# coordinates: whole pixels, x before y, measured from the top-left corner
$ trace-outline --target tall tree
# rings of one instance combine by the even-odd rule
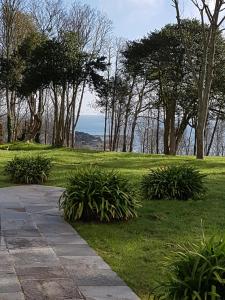
[[[197,130],[196,134],[197,148],[197,159],[204,159],[204,134],[208,115],[209,101],[212,84],[214,73],[215,58],[216,46],[216,40],[220,32],[221,27],[225,20],[224,12],[225,6],[225,0],[216,0],[212,2],[212,6],[208,4],[207,0],[191,0],[191,3],[198,9],[201,22],[202,26],[201,35],[202,47],[203,51],[201,55],[201,67],[198,73],[195,71],[191,55],[187,43],[187,38],[184,32],[181,19],[180,11],[179,0],[172,0],[175,6],[178,24],[180,31],[181,36],[189,61],[192,66],[193,71],[196,79],[198,91],[198,107]]]

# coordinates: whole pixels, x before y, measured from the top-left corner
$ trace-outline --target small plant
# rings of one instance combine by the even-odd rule
[[[155,170],[151,170],[149,174],[144,176],[141,183],[141,187],[142,193],[145,198],[150,200],[155,199],[170,199],[185,200],[198,198],[204,194],[205,190],[203,182],[204,175],[200,174],[199,170],[189,166],[184,165],[180,166],[171,166],[163,168],[159,168]]]
[[[218,238],[214,237],[208,240],[203,237],[203,239],[200,245],[191,244],[187,247],[179,246],[178,249],[169,260],[168,270],[169,280],[162,287],[164,291],[163,296],[159,299],[176,300],[186,299],[189,300],[214,300],[218,299],[223,300],[225,299],[225,238]]]
[[[11,180],[15,183],[32,184],[40,184],[44,183],[47,179],[49,175],[52,165],[51,160],[52,159],[41,156],[37,156],[33,157],[16,157],[12,160],[8,162],[5,168],[6,173],[10,176]]]
[[[64,210],[64,215],[66,219],[72,222],[79,219],[86,221],[93,220],[105,222],[108,222],[116,220],[127,220],[137,216],[137,208],[139,205],[138,201],[135,199],[133,190],[127,180],[115,171],[107,171],[94,167],[82,168],[84,169],[79,168],[71,175],[66,189],[59,201],[60,208]]]

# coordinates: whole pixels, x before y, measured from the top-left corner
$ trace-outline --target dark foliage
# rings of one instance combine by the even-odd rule
[[[142,193],[145,199],[170,199],[185,200],[199,198],[205,191],[203,179],[206,176],[201,174],[198,170],[189,166],[184,165],[180,166],[172,166],[163,168],[159,168],[155,170],[151,170],[149,174],[144,176],[141,185]]]
[[[178,250],[173,257],[169,259],[169,264],[168,268],[169,278],[168,282],[162,285],[163,295],[158,299],[177,300],[183,299],[192,300],[214,300],[218,299],[223,300],[225,299],[225,241],[223,237],[219,239],[214,237],[207,241],[204,237],[200,245],[191,244],[187,247],[179,246]]]
[[[66,191],[64,193],[60,199],[60,208],[64,210],[64,215],[66,219],[72,222],[80,219],[86,221],[93,220],[105,222],[108,222],[116,220],[126,220],[134,217],[137,215],[136,211],[139,204],[137,200],[135,199],[133,190],[126,179],[116,172],[103,170],[98,168],[90,167],[83,169],[79,168],[70,176]]]
[[[12,160],[8,162],[5,168],[6,173],[10,176],[11,180],[15,183],[32,184],[40,184],[44,183],[47,179],[49,175],[52,165],[51,160],[52,159],[41,156],[36,156],[32,157],[16,157]]]

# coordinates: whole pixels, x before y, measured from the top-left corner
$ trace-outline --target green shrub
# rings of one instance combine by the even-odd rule
[[[33,184],[39,184],[44,183],[47,179],[49,175],[52,165],[51,160],[52,159],[41,156],[36,156],[32,157],[16,157],[12,160],[8,162],[5,168],[6,173],[10,176],[12,182],[16,183]]]
[[[70,176],[67,188],[61,197],[59,201],[60,208],[64,210],[64,215],[66,219],[72,222],[80,219],[86,221],[93,220],[105,222],[109,222],[115,220],[126,220],[134,217],[137,215],[136,210],[139,204],[135,197],[133,190],[127,180],[115,171],[107,171],[94,167],[82,168],[84,169],[79,168]]]
[[[141,188],[143,196],[147,199],[169,199],[186,200],[190,199],[199,198],[205,191],[203,181],[204,175],[200,174],[198,170],[189,166],[184,165],[180,166],[171,166],[163,168],[159,168],[155,170],[151,170],[149,174],[144,176],[141,183]]]
[[[165,296],[159,299],[178,300],[184,299],[189,300],[214,300],[218,299],[223,300],[225,299],[225,238],[216,238],[214,237],[209,240],[203,239],[200,245],[191,244],[187,247],[179,246],[174,256],[169,259],[168,272],[169,280],[163,285],[164,295]]]

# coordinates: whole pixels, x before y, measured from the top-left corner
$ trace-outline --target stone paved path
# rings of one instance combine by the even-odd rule
[[[0,208],[1,228],[0,251],[0,300],[57,300],[68,299],[73,300],[77,299],[98,300],[138,300],[138,298],[125,284],[109,267],[87,244],[74,230],[70,225],[66,223],[60,215],[57,205],[59,196],[62,192],[62,189],[58,188],[39,186],[22,186],[0,189]]]

